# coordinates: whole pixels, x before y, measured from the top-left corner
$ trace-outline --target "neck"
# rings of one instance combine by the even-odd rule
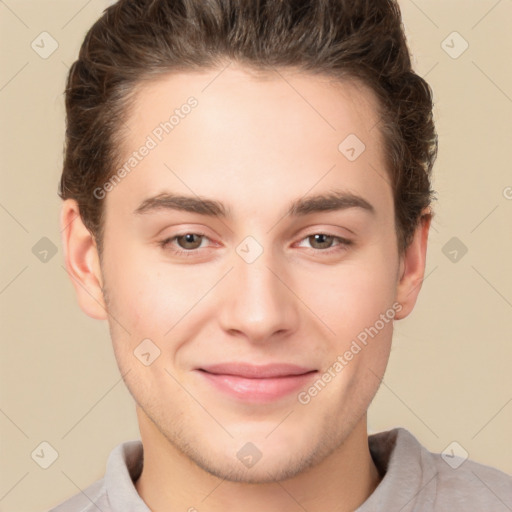
[[[245,512],[260,512],[263,508],[269,512],[302,512],[305,508],[309,512],[332,510],[339,512],[353,511],[363,503],[377,487],[381,478],[369,452],[366,418],[366,413],[342,444],[318,464],[292,478],[268,483],[255,483],[234,482],[219,478],[205,471],[189,459],[164,437],[142,411],[138,410],[140,430],[144,451],[144,463],[142,472],[135,484],[137,492],[153,512],[173,510],[220,512],[239,511],[241,503]]]

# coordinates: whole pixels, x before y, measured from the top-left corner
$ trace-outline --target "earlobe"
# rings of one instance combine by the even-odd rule
[[[75,289],[80,307],[88,316],[96,319],[103,320],[107,318],[106,306],[102,290],[103,282],[96,243],[92,235],[84,224],[80,216],[77,202],[72,199],[66,199],[62,206],[60,220],[64,258],[67,272]]]
[[[408,316],[414,308],[424,277],[428,236],[432,217],[430,210],[426,210],[422,216],[415,231],[413,239],[409,246],[406,249],[400,260],[400,267],[398,275],[397,292],[396,300],[402,305],[402,309],[395,317],[397,320]]]

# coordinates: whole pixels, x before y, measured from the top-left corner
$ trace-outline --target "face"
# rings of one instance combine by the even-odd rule
[[[211,474],[234,481],[261,482],[292,477],[334,452],[366,418],[365,414],[384,373],[390,351],[393,319],[404,315],[399,283],[404,267],[397,251],[392,191],[385,170],[375,101],[370,91],[352,82],[336,83],[328,79],[288,70],[259,77],[232,64],[228,69],[170,75],[142,86],[127,120],[128,131],[122,145],[127,171],[103,188],[105,213],[104,251],[100,275],[116,359],[124,379],[137,404],[140,426],[165,440]],[[253,379],[207,373],[204,368],[226,363],[297,365],[302,376]],[[245,455],[258,456],[262,458],[250,469],[238,460]]]

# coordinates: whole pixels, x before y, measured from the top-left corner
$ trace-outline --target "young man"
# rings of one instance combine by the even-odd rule
[[[512,510],[512,478],[496,469],[467,460],[456,468],[422,447],[413,435],[401,427],[367,437],[366,413],[384,374],[391,346],[393,323],[412,312],[424,274],[432,195],[430,176],[437,149],[430,87],[412,71],[398,6],[391,0],[279,0],[236,2],[232,0],[122,0],[108,8],[87,35],[70,73],[66,92],[67,142],[60,194],[64,201],[61,217],[66,264],[84,313],[108,322],[118,367],[135,402],[142,441],[123,442],[109,457],[105,477],[52,510],[56,512],[115,511],[355,511]]]

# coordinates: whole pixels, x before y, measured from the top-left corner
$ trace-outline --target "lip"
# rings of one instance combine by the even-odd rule
[[[285,363],[278,363],[262,365],[255,365],[248,363],[236,362],[226,363],[204,366],[198,369],[214,374],[230,375],[248,378],[262,379],[266,378],[292,376],[301,375],[315,370],[314,369]]]
[[[247,402],[262,403],[277,400],[284,397],[306,385],[311,378],[318,372],[313,369],[287,364],[272,364],[257,366],[245,363],[225,363],[203,367],[196,370],[198,374],[217,390],[230,396]]]

